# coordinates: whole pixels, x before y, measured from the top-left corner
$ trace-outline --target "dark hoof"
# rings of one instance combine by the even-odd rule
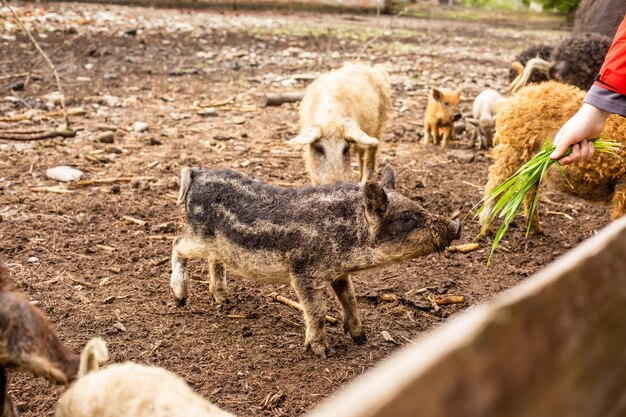
[[[185,307],[186,305],[186,298],[181,298],[183,299],[176,299],[175,302],[176,303],[176,307],[180,308],[181,307]]]
[[[363,333],[360,335],[356,336],[352,336],[352,340],[353,340],[355,344],[360,346],[365,344],[367,342],[367,338],[365,334]]]

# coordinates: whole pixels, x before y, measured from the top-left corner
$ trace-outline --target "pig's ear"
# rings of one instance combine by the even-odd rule
[[[477,127],[479,126],[479,121],[477,119],[473,118],[466,118],[466,121],[470,124]]]
[[[459,84],[456,90],[455,89],[455,93],[459,96],[460,96],[463,90],[463,84]]]
[[[440,90],[439,90],[436,88],[432,88],[431,93],[431,95],[435,101],[440,101],[443,95]]]
[[[375,147],[379,145],[379,140],[370,136],[363,132],[356,122],[352,120],[347,120],[344,125],[344,135],[347,140],[355,142],[358,146],[363,147]]]
[[[380,185],[373,181],[368,181],[365,185],[365,204],[367,215],[375,218],[379,218],[383,216],[387,209],[388,203],[388,198],[386,193]]]
[[[317,126],[308,126],[303,129],[298,136],[292,139],[288,142],[290,145],[297,146],[302,146],[310,144],[321,137],[321,129]]]
[[[395,190],[396,186],[396,172],[394,168],[390,165],[386,165],[383,170],[381,182],[381,186],[385,189],[391,189]]]

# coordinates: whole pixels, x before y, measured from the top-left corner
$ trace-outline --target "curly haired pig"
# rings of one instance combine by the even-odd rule
[[[363,64],[348,63],[339,69],[323,75],[317,79],[307,88],[300,107],[300,134],[289,142],[293,145],[302,146],[305,165],[313,185],[331,184],[350,181],[351,175],[350,153],[358,155],[361,183],[365,183],[374,173],[378,148],[391,108],[391,87],[387,73],[381,65],[371,66]]]
[[[593,83],[600,69],[611,44],[611,39],[603,35],[592,33],[583,33],[570,36],[561,42],[552,52],[549,58],[533,57],[526,62],[524,73],[515,78],[510,85],[510,89],[513,94],[529,82],[536,78],[538,73],[542,73],[545,78],[573,85],[585,90],[589,89]],[[512,71],[518,71],[515,63]]]
[[[486,195],[514,173],[537,153],[547,138],[554,138],[560,127],[580,108],[585,92],[573,86],[553,81],[549,81],[544,83],[526,86],[499,106],[493,153],[494,162],[489,169],[489,178],[484,190]],[[556,169],[552,169],[546,173],[547,180],[561,190],[588,200],[607,202],[611,204],[611,216],[614,220],[626,213],[626,165],[616,157],[605,153],[598,153],[592,160],[573,164],[563,167],[567,176],[573,187],[569,186],[564,176]],[[626,145],[626,119],[613,115],[608,119],[602,135],[607,139],[614,140]],[[493,207],[493,203],[482,212],[480,222],[488,230],[487,216]],[[531,224],[534,232],[541,232],[541,227],[537,210]],[[532,200],[530,192],[525,202],[526,210],[530,205]],[[622,149],[617,154],[626,159],[626,150]]]
[[[542,44],[536,44],[538,45],[533,45],[527,48],[515,57],[514,62],[518,62],[523,65],[533,58],[540,58],[547,61],[549,60],[555,47],[553,46]],[[533,71],[528,80],[528,83],[538,83],[549,80],[548,75],[538,71]],[[516,79],[519,73],[513,68],[509,70],[509,83]]]
[[[592,85],[601,67],[605,57],[611,44],[611,39],[606,36],[595,33],[583,33],[569,36],[555,48],[551,56],[550,60],[553,64],[550,70],[550,78],[559,81],[576,86],[581,89],[588,90]]]
[[[0,260],[0,398],[2,409],[2,417],[16,417],[18,414],[6,393],[7,378],[6,371],[11,369],[30,372],[61,384],[66,384],[75,378],[79,367],[79,357],[70,351],[59,341],[47,320],[40,311],[31,304],[22,294],[18,293],[9,278],[9,274],[4,262]]]
[[[234,417],[229,413],[223,411],[194,392],[183,379],[162,368],[147,366],[129,362],[111,365],[99,371],[98,363],[107,359],[108,355],[105,342],[101,339],[97,338],[89,341],[82,353],[80,377],[63,395],[56,406],[55,417],[120,417],[124,416],[141,417]]]
[[[230,170],[183,169],[179,202],[184,202],[186,210],[186,228],[182,236],[176,238],[173,244],[171,286],[178,305],[183,307],[189,295],[189,285],[186,270],[187,258],[204,258],[209,260],[210,290],[216,303],[225,301],[225,267],[242,276],[258,281],[272,283],[291,283],[303,306],[306,325],[305,344],[318,356],[325,357],[328,350],[325,328],[325,286],[330,283],[343,309],[344,328],[358,345],[366,341],[358,311],[350,273],[395,263],[442,250],[461,234],[459,223],[424,211],[417,203],[395,191],[395,171],[387,165],[380,183],[370,181],[365,184],[341,184],[294,189],[270,186]]]

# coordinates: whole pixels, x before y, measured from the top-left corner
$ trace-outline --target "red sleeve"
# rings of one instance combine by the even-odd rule
[[[600,71],[599,77],[595,84],[601,87],[626,96],[626,15],[616,33],[611,46],[606,56]]]

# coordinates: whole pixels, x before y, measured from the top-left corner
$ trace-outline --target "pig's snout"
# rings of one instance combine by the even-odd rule
[[[461,235],[461,229],[460,220],[457,218],[449,223],[448,228],[448,235],[449,241],[460,239]]]
[[[453,120],[454,122],[458,121],[462,117],[461,113],[455,113],[453,116]]]

